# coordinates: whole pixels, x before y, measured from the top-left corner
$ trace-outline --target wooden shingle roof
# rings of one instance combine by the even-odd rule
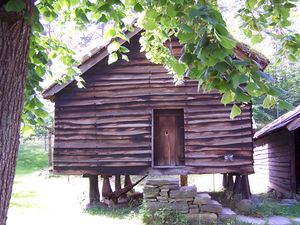
[[[299,126],[300,128],[300,105],[293,110],[281,116],[275,120],[264,127],[259,131],[255,133],[254,138],[257,139],[258,139],[267,135],[275,132],[281,129],[286,128],[290,131],[297,129]]]
[[[234,57],[242,60],[245,59],[250,59],[257,64],[260,70],[264,70],[267,66],[269,64],[269,60],[265,56],[258,52],[251,49],[248,45],[238,42],[234,50]],[[107,48],[110,42],[108,42],[101,47],[97,47],[91,50],[90,54],[86,55],[81,63],[78,67],[82,73],[82,74],[91,68],[109,55]],[[42,96],[46,99],[52,99],[54,96],[56,94],[62,90],[71,83],[74,81],[72,80],[62,84],[54,83],[47,88],[43,91]],[[135,30],[131,32],[125,32],[129,39],[130,39],[139,33],[142,32],[142,28],[135,28]],[[126,41],[122,39],[118,39],[118,41],[122,46]]]

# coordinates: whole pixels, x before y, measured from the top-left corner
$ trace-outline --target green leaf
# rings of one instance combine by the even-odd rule
[[[245,36],[249,38],[253,37],[252,36],[252,31],[249,29],[245,29],[244,32]]]
[[[247,0],[246,4],[249,8],[250,9],[254,9],[255,6],[257,2],[257,0]]]
[[[189,13],[189,17],[191,20],[201,15],[203,15],[208,14],[202,9],[203,10],[199,9],[191,9],[191,11]]]
[[[119,51],[123,53],[128,53],[130,50],[124,46],[120,46],[120,47]]]
[[[251,98],[250,96],[244,93],[241,89],[237,89],[236,92],[236,97],[235,97],[238,102],[250,102]]]
[[[179,32],[178,32],[177,36],[179,39],[181,43],[185,43],[193,39],[194,37],[194,35],[190,33],[186,33],[181,31]]]
[[[34,111],[35,115],[36,115],[42,118],[47,118],[48,116],[48,114],[45,110],[41,109],[37,109]]]
[[[233,119],[237,116],[241,114],[241,110],[238,106],[234,104],[231,109],[230,118]]]
[[[114,53],[110,54],[108,60],[108,64],[111,64],[117,61],[118,59],[118,55],[115,51]]]
[[[288,102],[283,100],[279,100],[278,103],[279,108],[284,110],[288,110],[289,111],[294,109],[292,108],[294,108],[292,104]]]
[[[260,34],[256,35],[253,35],[251,39],[251,41],[254,45],[255,44],[262,42],[264,38],[262,38],[264,37]]]
[[[286,94],[287,92],[284,90],[278,87],[272,86],[271,86],[268,92],[268,94],[275,96],[281,96]]]
[[[232,39],[225,36],[221,35],[215,30],[215,34],[217,39],[224,48],[228,49],[232,49],[236,46],[236,42]]]
[[[185,32],[188,33],[193,33],[194,32],[192,28],[186,24],[180,24],[179,27],[180,28]]]
[[[251,82],[250,84],[249,82],[245,88],[246,91],[252,96],[257,97],[261,96],[264,92],[261,91],[259,87],[260,86],[258,86],[254,83]]]
[[[126,61],[129,61],[129,59],[127,55],[123,54],[122,55],[122,59]]]
[[[221,104],[222,102],[225,106],[226,105],[233,101],[234,99],[235,94],[231,91],[229,90],[230,91],[226,91],[223,95],[221,100]]]
[[[223,24],[219,23],[215,24],[215,27],[219,34],[223,35],[224,36],[228,36],[229,34],[228,30],[227,29]]]
[[[274,78],[268,74],[263,72],[260,70],[258,70],[257,73],[259,76],[267,80],[267,81],[274,82],[275,82]]]
[[[138,4],[135,4],[134,9],[136,12],[142,12],[144,9],[140,3],[136,3]]]
[[[107,29],[104,35],[104,39],[107,40],[108,40],[115,36],[116,34],[116,30],[114,28],[111,28]]]
[[[267,95],[264,100],[263,103],[263,107],[269,109],[276,105],[276,100],[274,96],[268,95]]]
[[[20,12],[24,9],[25,9],[26,6],[24,0],[10,0],[4,5],[4,9],[8,12]]]
[[[122,39],[128,41],[126,42],[130,42],[130,40],[128,36],[123,32],[118,32],[116,36]]]
[[[178,77],[180,77],[185,73],[186,67],[184,64],[176,63],[174,63],[172,68],[173,68],[174,71]]]
[[[107,49],[109,53],[110,54],[119,50],[120,46],[120,43],[118,41],[114,41],[108,45]]]
[[[32,126],[24,125],[21,130],[22,136],[27,137],[28,137],[34,132],[34,128]]]
[[[85,23],[89,23],[89,21],[86,15],[86,14],[82,9],[78,8],[76,9],[75,10],[75,14],[77,18],[78,16],[78,20],[79,19]]]
[[[168,16],[173,17],[175,17],[177,13],[176,8],[175,10],[175,6],[170,4],[169,6],[168,4],[167,11]]]
[[[142,22],[143,28],[145,28],[147,30],[153,30],[157,28],[157,24],[156,24],[155,20],[148,18],[149,19],[144,19],[143,24]]]

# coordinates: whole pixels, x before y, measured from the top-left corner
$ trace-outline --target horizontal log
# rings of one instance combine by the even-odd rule
[[[96,174],[94,175],[101,174],[107,174],[122,175],[126,174],[133,175],[142,175],[146,174],[151,175],[178,175],[183,174],[181,175],[188,174],[207,174],[222,173],[220,174],[229,173],[246,174],[250,174],[254,172],[252,166],[247,166],[226,168],[218,167],[220,168],[195,167],[173,168],[166,168],[162,169],[146,167],[141,166],[141,167],[136,166],[132,167],[125,167],[121,168],[115,167],[103,167],[99,168],[79,167],[74,167],[54,166],[54,174],[74,175],[91,174],[91,175]]]

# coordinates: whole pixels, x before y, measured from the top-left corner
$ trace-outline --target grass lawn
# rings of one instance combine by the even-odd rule
[[[137,225],[142,224],[137,214],[137,211],[130,208],[122,209],[92,209],[86,210],[84,209],[87,202],[88,194],[88,180],[79,176],[54,176],[48,173],[47,168],[48,163],[47,152],[44,152],[43,143],[39,142],[28,142],[30,143],[21,144],[18,157],[16,175],[13,188],[13,192],[8,215],[7,225],[54,225],[80,225],[84,224],[95,225],[103,224],[112,225],[118,224],[123,225]]]
[[[80,225],[84,224],[95,225],[103,224],[108,225],[142,225],[141,216],[137,208],[109,209],[84,209],[88,199],[88,180],[79,176],[55,176],[50,174],[47,170],[48,161],[47,154],[43,147],[43,143],[37,141],[26,143],[21,145],[18,157],[16,175],[13,188],[13,192],[9,211],[7,225],[73,225]],[[257,195],[255,207],[247,215],[262,217],[267,217],[271,215],[279,215],[289,217],[300,217],[300,205],[286,206],[281,205],[279,201],[266,194]],[[218,175],[190,175],[188,183],[197,185],[198,191],[209,191],[214,192],[220,190],[222,183],[222,176]],[[142,184],[135,189],[141,192]],[[133,176],[133,181],[137,178]]]

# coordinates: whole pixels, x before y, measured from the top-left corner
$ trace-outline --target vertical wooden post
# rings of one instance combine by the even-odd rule
[[[109,176],[101,176],[103,177],[102,192],[102,197],[106,198],[108,195],[108,194],[112,192],[112,191],[110,183]]]
[[[125,175],[124,186],[125,187],[129,185],[132,185],[132,181],[131,180],[130,175]],[[136,190],[132,189],[131,188],[130,193],[135,193],[135,191]],[[122,196],[122,197],[126,197],[124,196]],[[126,196],[127,197],[127,194]]]
[[[223,174],[223,179],[222,184],[224,189],[227,189],[228,187],[228,174],[226,173],[227,174]]]
[[[233,193],[236,194],[240,194],[241,192],[241,175],[236,175],[235,183],[234,184],[233,189]]]
[[[230,173],[226,174],[223,174],[223,185],[224,189],[231,190],[233,190],[234,183],[233,180],[233,175]]]
[[[90,175],[89,178],[89,201],[90,205],[92,205],[96,203],[99,203],[100,199],[100,196],[98,184],[98,176],[96,175]]]
[[[228,188],[229,190],[233,190],[234,185],[233,176],[230,172],[228,175],[228,179],[227,177],[228,181]]]
[[[120,175],[116,175],[115,178],[115,191],[117,191],[121,189],[121,176]]]
[[[183,186],[187,186],[188,184],[188,175],[180,175],[180,184],[183,188]]]
[[[48,166],[51,167],[52,167],[53,163],[52,165],[53,160],[52,147],[52,135],[51,128],[48,128]]]
[[[131,180],[130,175],[125,175],[124,187],[129,186],[127,185],[132,185],[132,181]]]
[[[251,192],[249,182],[248,175],[242,175],[241,182],[242,180],[242,191],[241,189],[244,198],[249,199],[251,198]]]

